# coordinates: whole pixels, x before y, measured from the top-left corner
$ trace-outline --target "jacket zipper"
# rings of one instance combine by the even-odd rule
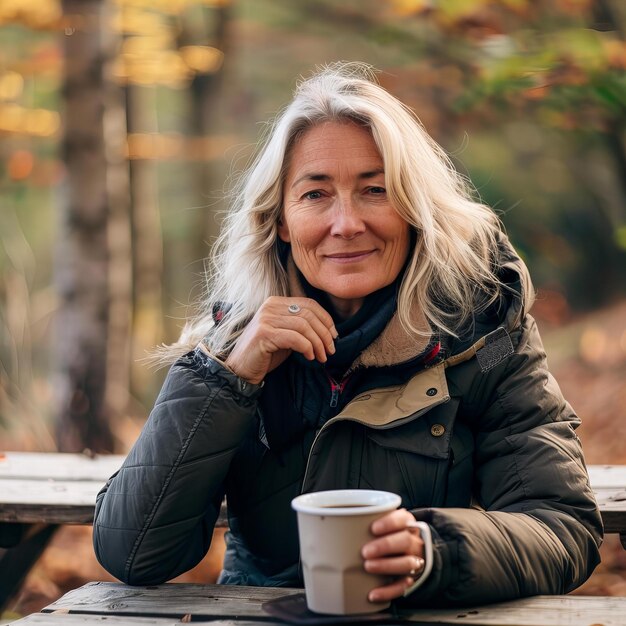
[[[336,381],[326,372],[326,375],[328,379],[330,384],[331,392],[330,407],[334,408],[338,406],[338,402],[340,394],[342,393],[351,375],[352,374],[347,374],[339,383]]]

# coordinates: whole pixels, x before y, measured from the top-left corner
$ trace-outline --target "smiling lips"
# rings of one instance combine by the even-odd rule
[[[358,262],[364,260],[370,256],[375,252],[375,248],[370,250],[348,252],[331,254],[325,255],[325,258],[334,262],[341,263],[349,263]]]

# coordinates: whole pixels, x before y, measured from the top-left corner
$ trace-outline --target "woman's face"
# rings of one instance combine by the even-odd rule
[[[284,185],[284,209],[278,229],[280,239],[290,243],[295,263],[309,283],[328,294],[339,314],[346,318],[357,312],[367,295],[393,282],[404,265],[409,249],[409,225],[392,207],[387,196],[383,161],[369,130],[350,122],[327,122],[309,129],[293,147]]]

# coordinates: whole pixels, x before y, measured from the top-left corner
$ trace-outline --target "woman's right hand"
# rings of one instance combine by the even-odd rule
[[[330,314],[313,299],[273,296],[264,302],[242,333],[225,363],[237,376],[255,384],[260,383],[268,373],[280,365],[294,351],[301,353],[309,360],[316,359],[323,363],[327,361],[327,354],[335,353],[334,340],[338,335]],[[290,311],[290,305],[296,305],[299,309],[296,314]]]

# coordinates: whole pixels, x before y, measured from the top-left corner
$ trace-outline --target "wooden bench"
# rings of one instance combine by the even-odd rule
[[[297,589],[188,584],[170,584],[146,587],[131,587],[118,583],[93,582],[69,592],[37,614],[13,622],[13,626],[89,626],[94,625],[109,626],[165,626],[193,621],[210,621],[212,626],[260,626],[279,622],[263,609],[263,603],[288,595],[302,607],[304,602],[302,590]],[[626,597],[538,596],[519,600],[482,606],[437,610],[427,609],[399,611],[378,624],[410,623],[447,625],[518,626],[588,626],[593,625],[624,626],[626,613]]]

